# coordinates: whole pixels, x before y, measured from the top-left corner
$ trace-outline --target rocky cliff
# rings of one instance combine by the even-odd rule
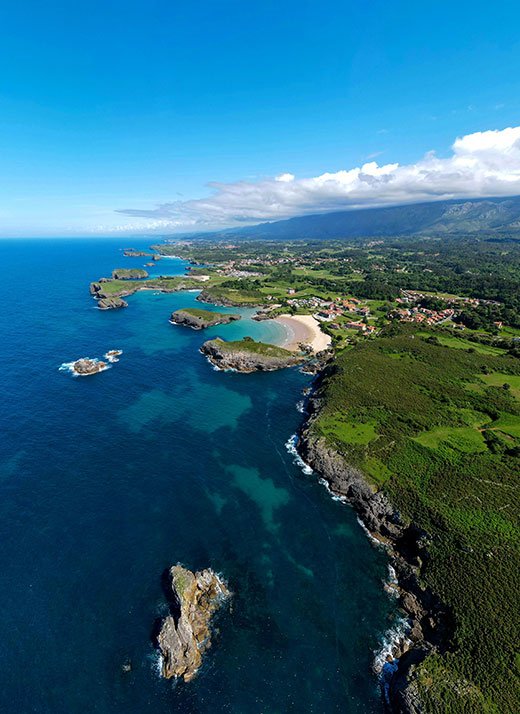
[[[110,298],[102,298],[98,299],[97,306],[100,310],[116,309],[128,307],[128,303],[120,297],[112,297]]]
[[[234,342],[226,342],[218,338],[206,342],[201,346],[201,351],[209,360],[212,364],[220,369],[230,369],[240,372],[250,373],[256,371],[272,371],[301,364],[305,361],[306,356],[291,352],[277,346],[254,342],[250,339]]]
[[[169,571],[171,591],[168,595],[171,603],[171,614],[163,621],[158,638],[158,643],[162,656],[162,673],[165,678],[180,677],[189,682],[194,677],[202,662],[202,655],[211,646],[211,636],[210,623],[213,615],[226,599],[230,597],[230,592],[222,579],[210,569],[194,573],[177,564]]]
[[[172,313],[170,319],[172,323],[178,324],[190,327],[197,330],[217,325],[230,323],[241,319],[241,315],[216,312],[212,312],[208,310],[188,309],[181,309]]]
[[[300,434],[298,449],[302,457],[325,481],[329,490],[353,506],[363,524],[377,541],[387,548],[396,575],[399,604],[407,620],[407,631],[400,639],[395,641],[392,656],[399,659],[398,669],[392,680],[390,692],[391,710],[397,714],[421,714],[425,711],[420,700],[414,673],[415,668],[430,652],[446,650],[450,642],[452,627],[450,614],[436,595],[421,585],[421,571],[428,559],[429,536],[412,524],[404,522],[383,492],[370,485],[362,472],[352,466],[312,427],[321,405],[318,393],[310,401],[310,415]]]
[[[116,280],[124,280],[143,279],[148,277],[147,271],[143,269],[128,269],[121,268],[115,269],[112,273],[112,278]]]

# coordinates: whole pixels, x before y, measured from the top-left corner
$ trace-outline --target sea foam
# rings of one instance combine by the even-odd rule
[[[408,637],[410,626],[407,620],[403,617],[398,617],[394,625],[383,634],[380,647],[374,651],[373,669],[376,674],[380,673],[388,655],[392,657],[398,648],[401,649],[403,645],[408,646],[412,643]]]
[[[297,450],[296,446],[298,442],[298,438],[296,434],[293,434],[288,440],[285,445],[286,449],[293,458],[293,462],[300,467],[303,472],[307,475],[311,475],[313,473],[313,469],[302,459]]]

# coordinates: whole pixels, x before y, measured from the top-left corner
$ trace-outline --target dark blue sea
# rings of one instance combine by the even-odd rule
[[[166,295],[146,291],[130,297],[127,310],[100,312],[88,292],[88,284],[118,267],[141,267],[145,259],[122,258],[123,243],[111,240],[0,240],[3,300],[0,314],[1,388],[0,505],[0,711],[18,713],[183,714],[381,713],[377,682],[371,670],[372,660],[393,617],[394,606],[381,587],[388,574],[386,556],[370,544],[349,507],[332,500],[315,475],[304,472],[286,446],[303,418],[296,406],[311,378],[295,370],[246,375],[215,371],[197,350],[206,336],[238,337],[248,334],[258,339],[281,341],[281,326],[251,321],[247,310],[242,321],[200,332],[169,324],[171,310],[196,304],[194,292]],[[153,635],[158,620],[168,612],[160,578],[167,567],[178,562],[191,569],[211,567],[225,576],[234,594],[231,605],[216,616],[214,641],[196,678],[189,685],[161,680]],[[99,357],[114,347],[124,352],[119,362],[96,376],[77,378],[58,367],[82,356]],[[162,260],[151,270],[155,274],[183,274],[183,260]],[[146,243],[132,240],[129,245],[142,248]],[[122,666],[129,659],[132,671],[124,672]]]

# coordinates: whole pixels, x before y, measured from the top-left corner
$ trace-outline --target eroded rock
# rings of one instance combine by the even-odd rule
[[[194,573],[177,564],[168,572],[171,579],[171,614],[163,621],[158,638],[158,643],[162,656],[162,673],[165,678],[181,677],[188,682],[194,677],[202,662],[202,655],[211,646],[211,635],[210,624],[212,616],[231,594],[224,581],[210,568]]]

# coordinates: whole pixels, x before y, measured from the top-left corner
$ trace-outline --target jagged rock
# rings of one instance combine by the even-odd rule
[[[73,372],[81,376],[85,376],[95,374],[99,372],[104,371],[108,366],[105,362],[88,358],[82,358],[72,363],[72,368]]]
[[[97,307],[101,310],[117,309],[122,308],[128,307],[128,303],[120,297],[113,297],[109,298],[99,298],[98,300]]]
[[[276,346],[258,342],[246,338],[240,341],[228,342],[217,338],[206,342],[201,346],[201,351],[209,360],[212,364],[220,369],[230,369],[240,372],[250,373],[256,371],[271,371],[301,364],[307,357]]]
[[[202,661],[202,654],[210,647],[211,641],[210,621],[214,613],[231,594],[222,579],[210,569],[194,573],[177,564],[170,569],[172,601],[172,612],[163,622],[158,638],[158,644],[163,658],[162,673],[165,678],[180,677],[189,682],[196,673]]]

